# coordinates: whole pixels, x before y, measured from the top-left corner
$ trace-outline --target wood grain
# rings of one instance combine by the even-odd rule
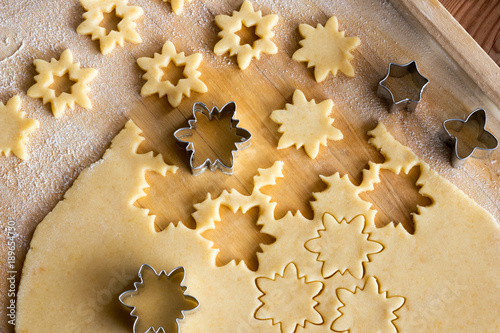
[[[500,74],[498,66],[436,0],[355,1],[291,0],[279,2],[260,0],[256,6],[265,14],[274,13],[280,16],[275,39],[280,51],[275,55],[264,55],[243,72],[229,55],[214,58],[213,51],[219,30],[213,22],[215,15],[228,14],[238,9],[240,2],[229,0],[213,1],[191,1],[183,16],[171,16],[169,4],[158,1],[144,1],[146,15],[139,27],[149,25],[141,31],[144,42],[137,46],[127,43],[107,58],[98,53],[98,44],[86,36],[76,36],[75,29],[81,22],[82,8],[76,1],[63,4],[75,16],[57,33],[74,37],[52,50],[33,48],[29,56],[48,60],[66,47],[79,49],[79,57],[87,63],[93,61],[103,74],[108,59],[121,59],[116,71],[124,72],[121,92],[130,88],[132,97],[123,104],[119,98],[108,98],[110,82],[101,75],[101,86],[92,88],[93,109],[90,113],[77,108],[55,124],[63,128],[57,134],[71,136],[76,142],[79,133],[90,142],[90,148],[70,154],[73,172],[65,162],[58,173],[65,176],[43,179],[45,184],[57,183],[59,192],[48,191],[40,208],[27,211],[23,202],[11,209],[2,209],[0,217],[19,220],[19,230],[26,238],[26,242],[19,246],[19,264],[21,264],[34,228],[59,200],[83,167],[100,158],[114,136],[130,117],[144,132],[145,141],[139,152],[152,151],[161,153],[167,163],[179,166],[177,174],[160,175],[148,173],[146,177],[150,187],[136,204],[151,211],[158,231],[181,221],[191,228],[196,228],[193,204],[203,201],[209,192],[214,198],[224,190],[235,189],[243,194],[251,194],[254,176],[259,168],[269,167],[277,160],[285,161],[284,178],[263,189],[277,205],[274,218],[279,219],[288,211],[299,211],[310,218],[313,213],[310,204],[312,193],[324,190],[326,186],[318,175],[346,174],[355,185],[359,184],[368,162],[383,163],[383,156],[369,144],[367,132],[382,121],[396,139],[408,146],[434,169],[479,203],[500,221],[500,175],[498,150],[487,160],[471,160],[463,169],[453,169],[449,163],[449,149],[437,139],[442,121],[448,118],[465,118],[474,108],[483,107],[489,111],[488,129],[500,138]],[[253,134],[252,146],[238,155],[233,176],[208,172],[196,177],[191,176],[185,152],[179,150],[172,134],[192,117],[192,104],[198,102],[220,107],[231,100],[237,101],[239,125]],[[165,40],[171,40],[179,51],[203,53],[204,59],[200,70],[209,90],[206,94],[193,94],[173,109],[164,98],[139,96],[142,72],[136,65],[136,59],[159,52]],[[321,148],[318,157],[312,161],[301,148],[276,149],[279,138],[278,126],[269,119],[270,113],[291,103],[294,89],[301,89],[309,100],[334,100],[333,125],[342,131],[344,139]],[[322,83],[315,82],[312,69],[290,58],[299,47],[298,25],[304,23],[314,26],[325,23],[333,15],[339,16],[340,28],[349,36],[359,36],[362,42],[354,53],[355,78],[349,78],[341,74],[329,77]],[[389,62],[405,63],[415,59],[421,71],[430,79],[417,112],[388,114],[386,104],[376,96],[376,85],[386,73]],[[415,195],[418,170],[414,170],[402,183],[395,181],[400,176],[381,174],[382,182],[373,192],[363,194],[363,198],[381,210],[380,226],[398,218],[391,214],[392,209],[408,217],[417,203],[424,205],[430,202]],[[221,265],[233,258],[248,260],[251,267],[255,269],[256,242],[268,243],[273,241],[245,222],[245,230],[254,233],[244,240],[230,231],[205,235],[230,245],[218,259]],[[47,150],[60,143],[49,139],[55,134],[43,126],[32,140],[47,142]],[[34,67],[26,60],[19,70],[32,73],[19,85],[21,94],[33,83]],[[12,187],[3,198],[22,197],[22,190],[37,193],[38,187],[28,188]],[[40,177],[63,157],[53,153],[53,158],[40,165]],[[222,224],[241,219],[241,214],[224,210]],[[41,113],[50,114],[50,109],[39,101],[29,101]],[[10,172],[19,178],[30,164],[15,166]],[[259,213],[252,209],[247,218],[255,223]],[[66,122],[70,131],[69,135],[62,126]],[[48,115],[44,122],[54,124]],[[5,280],[1,274],[0,289]],[[7,301],[2,293],[0,303]],[[411,222],[403,222],[412,230]]]
[[[493,60],[477,43],[453,17],[445,9],[438,0],[401,0],[393,2],[400,12],[417,30],[424,29],[430,33],[435,42],[439,44],[446,57],[452,58],[463,71],[461,74],[464,79],[471,79],[485,92],[495,105],[500,105],[500,69]],[[500,114],[493,109],[493,114],[495,118],[500,119]]]
[[[439,0],[443,5],[478,43],[499,66],[500,64],[500,1],[494,0],[477,0],[473,1],[467,0]]]

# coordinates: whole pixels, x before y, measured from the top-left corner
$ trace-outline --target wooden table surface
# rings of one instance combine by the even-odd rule
[[[490,56],[496,63],[500,65],[500,0],[439,0],[444,6]]]

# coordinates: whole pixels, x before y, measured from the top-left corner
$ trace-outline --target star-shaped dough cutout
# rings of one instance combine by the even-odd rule
[[[331,328],[335,331],[341,332],[348,331],[351,333],[366,332],[390,332],[397,333],[397,329],[394,322],[398,317],[393,313],[404,305],[405,299],[398,296],[388,297],[387,291],[380,292],[377,280],[373,277],[369,277],[366,282],[363,288],[356,287],[355,291],[351,292],[350,290],[341,288],[337,289],[337,297],[343,305],[337,309],[342,314],[333,323]]]
[[[192,0],[163,0],[163,2],[170,2],[173,12],[177,15],[181,14],[182,10],[183,10],[184,4],[189,2]]]
[[[316,81],[319,82],[324,81],[330,71],[335,76],[338,70],[342,71],[346,75],[351,77],[354,76],[354,70],[349,61],[354,57],[350,52],[360,44],[360,39],[356,37],[344,37],[345,31],[338,31],[338,22],[336,17],[332,16],[327,22],[324,27],[320,24],[315,28],[306,24],[300,24],[299,29],[300,34],[305,38],[299,42],[302,47],[293,54],[292,58],[297,61],[308,62],[308,67],[316,67],[314,72]]]
[[[363,215],[358,216],[348,223],[344,220],[339,222],[331,214],[325,214],[323,218],[323,223],[324,229],[318,231],[319,237],[310,240],[306,242],[305,247],[310,251],[318,254],[317,260],[323,263],[322,274],[324,278],[329,278],[339,271],[343,275],[347,269],[355,277],[359,279],[363,278],[364,272],[363,263],[368,262],[368,255],[377,253],[383,250],[383,245],[369,239],[369,233],[363,231],[365,227],[365,223]]]
[[[24,160],[28,159],[26,144],[28,140],[27,136],[39,127],[38,121],[34,119],[26,119],[24,112],[20,111],[20,106],[21,104],[20,97],[16,95],[9,100],[5,106],[1,101],[0,104],[0,153],[4,153],[8,157],[11,151],[17,156]]]
[[[166,94],[169,102],[173,107],[177,107],[180,103],[183,96],[190,97],[190,91],[204,93],[208,91],[207,87],[199,78],[202,74],[197,70],[203,58],[200,53],[195,53],[186,57],[183,52],[177,54],[174,44],[168,40],[163,46],[161,54],[155,53],[153,58],[142,57],[137,60],[139,67],[147,72],[142,76],[147,81],[141,89],[141,95],[148,96],[158,93],[161,98]],[[161,81],[164,74],[163,69],[167,67],[171,61],[177,66],[184,66],[183,74],[184,78],[180,79],[175,86],[169,80]]]
[[[306,322],[319,325],[323,323],[323,318],[315,308],[319,304],[314,298],[320,293],[323,288],[323,283],[319,281],[307,281],[306,276],[300,276],[297,268],[294,263],[289,263],[286,267],[282,275],[276,274],[274,278],[261,277],[256,279],[257,288],[264,294],[258,298],[262,304],[255,312],[255,318],[262,320],[271,320],[273,325],[280,324],[282,333],[291,333],[295,332],[298,326],[304,327]]]
[[[67,106],[71,109],[75,107],[75,102],[81,106],[88,109],[92,107],[90,100],[87,95],[90,89],[88,86],[89,82],[97,76],[97,70],[90,68],[80,68],[80,62],[73,63],[73,56],[70,50],[68,49],[61,54],[59,61],[53,58],[50,63],[40,59],[34,60],[34,64],[38,73],[34,78],[36,83],[27,90],[27,95],[33,98],[42,98],[44,104],[50,102],[52,107],[52,112],[56,118],[60,117],[64,112]],[[49,86],[54,82],[54,76],[62,76],[68,74],[70,79],[75,82],[71,87],[71,93],[62,92],[59,96],[56,97],[56,91]]]
[[[77,33],[81,35],[91,35],[93,40],[100,39],[101,54],[108,54],[114,49],[116,45],[122,46],[125,41],[137,44],[143,41],[135,29],[137,25],[134,21],[141,17],[144,11],[141,7],[128,5],[128,0],[81,0],[81,4],[86,11],[82,16],[86,19],[77,27]],[[107,33],[105,27],[98,26],[104,18],[104,13],[110,13],[115,9],[116,15],[122,20],[117,24],[118,31],[113,30]]]
[[[313,159],[316,157],[319,151],[320,145],[326,146],[327,139],[336,140],[341,140],[343,136],[340,130],[332,126],[334,119],[329,117],[333,107],[333,101],[328,99],[316,104],[314,100],[308,101],[302,91],[297,89],[294,93],[293,98],[293,104],[286,104],[285,110],[277,110],[273,111],[270,117],[274,122],[281,125],[278,131],[283,134],[278,143],[278,149],[287,148],[295,144],[298,150],[303,145],[308,156]]]
[[[230,56],[237,55],[237,60],[239,67],[243,70],[247,68],[253,58],[260,59],[261,53],[276,54],[278,50],[276,45],[271,40],[275,35],[272,30],[279,20],[278,16],[273,14],[262,16],[261,11],[255,12],[250,1],[245,0],[242,5],[239,11],[233,11],[232,16],[222,15],[215,16],[215,22],[221,30],[218,35],[221,39],[214,47],[214,54],[219,55],[229,52]],[[240,37],[235,33],[241,30],[243,25],[249,28],[255,26],[255,33],[259,38],[252,45],[246,44],[240,45]]]

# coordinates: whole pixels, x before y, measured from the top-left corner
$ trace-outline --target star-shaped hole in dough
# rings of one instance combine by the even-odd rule
[[[341,140],[343,136],[340,130],[332,126],[334,119],[329,117],[333,107],[333,101],[328,99],[316,104],[314,100],[308,101],[302,91],[297,89],[294,93],[293,98],[293,104],[286,104],[285,110],[277,110],[273,111],[270,117],[274,122],[281,125],[278,131],[283,134],[278,143],[278,149],[287,148],[295,144],[298,150],[303,145],[308,156],[314,159],[317,155],[319,151],[320,145],[326,146],[327,139],[336,140]]]
[[[256,279],[257,288],[264,294],[258,298],[262,304],[255,312],[255,318],[262,320],[271,320],[273,325],[280,324],[282,333],[294,333],[299,326],[304,327],[306,322],[318,325],[322,324],[324,320],[320,313],[314,308],[319,304],[314,298],[319,295],[324,286],[322,282],[318,281],[307,281],[306,276],[300,276],[297,268],[294,263],[289,263],[285,268],[282,275],[276,274],[274,278],[260,277]]]
[[[350,52],[360,44],[360,39],[356,37],[344,37],[345,31],[338,31],[338,22],[336,17],[332,16],[327,22],[324,27],[319,23],[316,28],[306,24],[300,24],[299,29],[300,34],[305,38],[299,42],[302,47],[293,54],[292,58],[297,61],[308,62],[308,67],[315,67],[315,78],[317,82],[323,82],[330,71],[335,76],[338,70],[342,71],[346,75],[351,77],[354,76],[354,70],[349,61],[354,57]]]
[[[239,67],[243,70],[247,68],[253,58],[260,59],[261,53],[276,54],[278,50],[276,45],[271,40],[275,35],[272,30],[278,21],[278,16],[273,14],[262,16],[261,11],[255,12],[250,1],[245,0],[242,5],[239,11],[233,11],[232,16],[222,15],[215,16],[215,22],[221,30],[218,35],[221,39],[214,47],[214,54],[219,55],[229,52],[230,56],[237,55],[237,60]],[[236,33],[242,29],[243,25],[248,28],[255,27],[255,33],[258,38],[252,45],[246,43],[240,46],[240,38]]]
[[[134,322],[134,332],[149,332],[151,328],[156,332],[178,332],[179,326],[178,321],[184,318],[184,312],[197,308],[199,304],[198,300],[191,296],[185,294],[187,287],[183,286],[185,272],[183,267],[177,267],[168,274],[163,270],[158,273],[149,265],[143,264],[140,268],[138,275],[141,282],[134,282],[134,290],[130,290],[122,293],[119,297],[120,302],[127,307],[132,308],[130,315],[136,318]]]
[[[402,307],[405,301],[403,297],[396,296],[388,297],[387,291],[380,292],[377,280],[373,277],[369,277],[366,282],[363,288],[356,287],[355,291],[351,292],[350,290],[341,288],[337,289],[337,297],[343,305],[337,309],[342,314],[332,324],[332,330],[340,332],[349,331],[350,333],[367,332],[390,332],[397,333],[397,329],[394,322],[398,317],[393,313],[397,310]]]
[[[128,0],[81,0],[81,4],[86,11],[82,16],[86,19],[77,27],[77,33],[81,35],[91,35],[93,40],[99,39],[100,43],[100,47],[102,54],[107,54],[114,50],[116,45],[123,46],[125,41],[137,44],[143,41],[135,29],[137,24],[134,21],[141,17],[144,11],[141,7],[128,5]],[[104,20],[104,13],[110,13],[115,10],[116,16],[122,20],[117,24],[117,30],[111,30],[108,34],[105,28],[98,25]]]
[[[361,279],[364,274],[363,263],[369,261],[368,255],[378,253],[384,249],[382,245],[369,239],[369,233],[363,232],[365,225],[365,218],[361,215],[356,217],[348,223],[344,220],[339,222],[330,214],[323,215],[323,223],[324,229],[318,231],[319,237],[306,241],[305,248],[314,253],[318,253],[317,260],[323,263],[322,270],[322,277],[327,278],[332,276],[337,272],[343,274],[347,270],[356,278]]]
[[[16,95],[9,100],[5,106],[1,101],[0,104],[0,153],[4,152],[6,156],[9,156],[11,151],[21,159],[26,160],[28,156],[26,148],[26,144],[28,140],[27,136],[39,127],[38,121],[34,119],[26,119],[24,112],[20,111],[20,106],[21,104],[20,97]]]
[[[163,2],[170,2],[173,12],[177,15],[181,14],[185,3],[188,3],[192,0],[163,0]]]
[[[177,107],[180,103],[183,96],[190,97],[191,90],[200,93],[204,93],[208,91],[207,87],[199,78],[202,74],[197,70],[203,58],[201,54],[197,53],[188,56],[184,56],[184,52],[177,53],[174,44],[168,40],[163,46],[161,54],[155,53],[153,58],[142,57],[137,60],[139,67],[147,72],[142,76],[147,81],[141,89],[141,94],[145,96],[149,96],[157,93],[161,98],[166,94],[169,102],[173,107]],[[172,61],[175,66],[184,66],[183,74],[184,78],[179,79],[176,85],[168,80],[163,81],[162,78],[164,74],[163,68],[166,68]]]
[[[73,109],[76,103],[85,108],[90,109],[92,106],[90,100],[87,95],[90,89],[88,86],[89,82],[97,76],[97,70],[90,68],[80,68],[80,62],[73,63],[73,56],[70,50],[66,49],[61,55],[59,60],[52,58],[50,63],[40,59],[34,60],[34,64],[38,73],[34,78],[36,83],[28,89],[27,95],[33,98],[42,98],[44,104],[50,102],[52,107],[52,112],[56,118],[61,117],[67,107]],[[76,82],[71,87],[71,93],[63,92],[58,96],[56,96],[56,91],[50,87],[54,80],[55,76],[61,77],[68,73],[69,80]]]

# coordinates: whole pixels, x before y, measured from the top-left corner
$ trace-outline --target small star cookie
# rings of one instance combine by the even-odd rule
[[[188,56],[184,56],[184,52],[177,53],[174,44],[168,40],[163,46],[161,54],[155,53],[153,58],[142,57],[137,60],[138,66],[146,72],[142,77],[147,80],[141,90],[141,95],[148,96],[158,93],[161,98],[166,94],[169,102],[173,107],[177,107],[181,102],[183,95],[189,97],[191,90],[196,92],[203,93],[208,91],[207,86],[198,77],[202,74],[197,70],[203,58],[201,54],[197,53]],[[164,74],[163,69],[167,67],[171,61],[177,66],[184,66],[183,74],[184,78],[180,79],[175,86],[169,80],[161,81]]]
[[[270,117],[274,122],[281,125],[278,131],[283,134],[278,143],[278,149],[287,148],[295,144],[298,150],[303,145],[308,156],[313,159],[316,157],[319,151],[320,145],[326,146],[328,139],[337,140],[341,140],[343,136],[340,130],[330,125],[335,121],[329,117],[333,107],[333,101],[329,99],[316,104],[314,100],[308,101],[302,91],[297,89],[294,93],[293,98],[293,104],[286,104],[285,110],[277,110],[273,111]]]
[[[92,35],[92,40],[99,39],[100,41],[101,54],[108,54],[114,49],[116,45],[123,46],[124,40],[136,44],[143,42],[141,38],[135,29],[137,24],[134,21],[141,17],[144,11],[141,7],[128,5],[128,0],[81,0],[81,5],[87,12],[82,15],[86,19],[77,27],[77,33],[81,35]],[[115,9],[116,15],[122,20],[117,24],[118,31],[113,30],[106,34],[106,28],[99,26],[104,18],[104,13],[110,13]]]
[[[38,121],[34,119],[26,119],[24,112],[20,111],[20,96],[13,96],[5,105],[0,101],[0,153],[4,152],[6,156],[9,156],[11,151],[21,159],[25,160],[29,158],[26,149],[26,144],[28,139],[27,135],[31,133],[39,127]]]
[[[73,63],[73,56],[70,50],[66,49],[61,55],[59,60],[51,59],[50,63],[40,59],[34,60],[34,64],[38,73],[34,78],[36,83],[28,89],[27,95],[33,98],[42,98],[44,104],[50,102],[52,107],[52,112],[56,118],[60,117],[64,112],[68,105],[72,110],[76,103],[89,110],[92,106],[90,100],[87,95],[90,89],[87,84],[96,77],[98,72],[92,68],[80,68],[80,63]],[[70,79],[75,82],[71,87],[71,93],[62,92],[59,96],[56,97],[56,91],[49,86],[54,82],[54,76],[62,76],[68,74]]]
[[[324,28],[320,23],[314,28],[306,24],[300,24],[299,29],[300,34],[305,38],[299,42],[302,47],[293,54],[292,58],[297,61],[304,62],[308,62],[308,67],[316,67],[314,72],[316,81],[320,82],[324,80],[330,71],[335,76],[338,70],[342,71],[346,75],[351,77],[354,76],[354,70],[349,61],[354,57],[350,52],[360,44],[359,38],[355,37],[344,37],[345,31],[338,31],[338,22],[336,17],[332,16],[327,22]]]
[[[218,35],[222,39],[214,46],[214,54],[219,55],[229,52],[230,56],[237,55],[237,61],[241,70],[247,69],[253,57],[259,60],[261,53],[276,54],[278,50],[276,45],[270,40],[275,35],[272,30],[278,21],[278,16],[273,14],[264,16],[263,17],[261,11],[255,12],[250,1],[245,0],[242,5],[239,11],[233,11],[232,16],[222,15],[215,16],[215,22],[221,30]],[[255,26],[255,33],[259,38],[252,45],[246,44],[240,45],[240,37],[235,33],[241,30],[243,25],[248,28]]]

